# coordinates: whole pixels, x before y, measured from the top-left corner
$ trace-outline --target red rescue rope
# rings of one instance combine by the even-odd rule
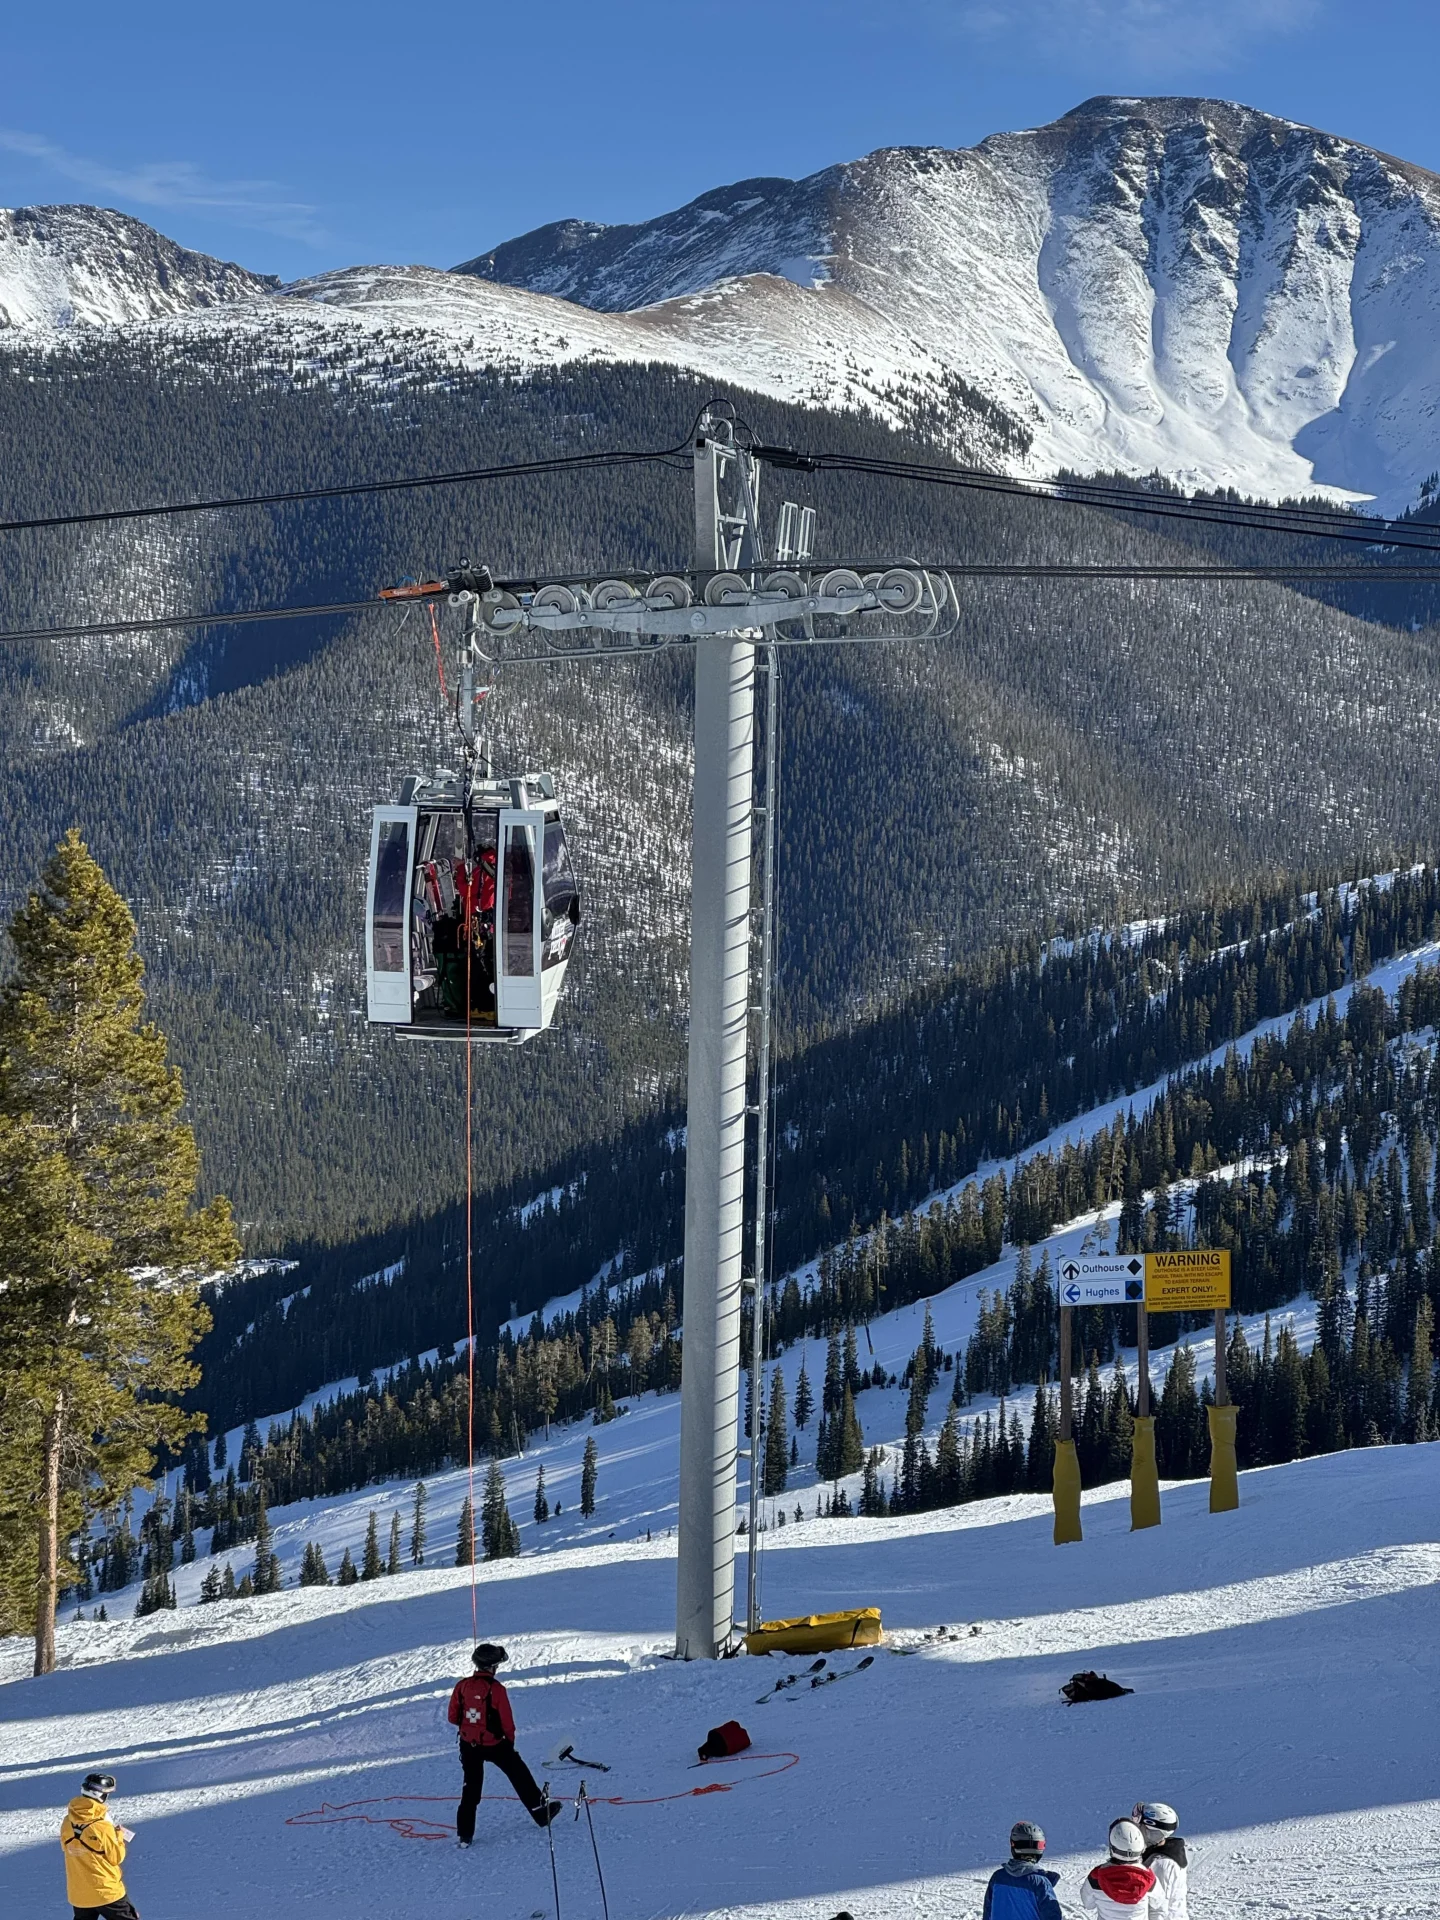
[[[424,1815],[371,1813],[362,1810],[368,1808],[425,1804],[455,1804],[450,1796],[391,1795],[338,1803],[322,1802],[321,1807],[286,1818],[286,1826],[306,1827],[357,1822],[377,1826],[387,1826],[404,1839],[449,1840],[454,1838],[453,1822],[441,1822]],[[635,1798],[623,1796],[588,1796],[594,1805],[643,1806],[734,1791],[732,1783],[716,1781],[675,1793]],[[797,1753],[749,1753],[719,1758],[705,1764],[731,1764],[743,1760],[768,1760],[782,1763],[746,1778],[758,1780],[778,1775],[800,1764]],[[517,1801],[517,1795],[486,1795],[486,1799]],[[574,1797],[553,1796],[574,1805]]]
[[[475,1346],[473,1282],[473,1053],[471,1030],[473,927],[468,909],[462,922],[466,949],[465,987],[466,1011],[466,1043],[465,1145],[466,1161],[466,1282],[467,1304],[467,1489],[470,1521],[469,1548],[472,1640],[478,1640],[478,1605],[476,1587],[476,1566],[474,1488]]]
[[[429,613],[442,698],[448,709],[448,691],[444,669],[442,647],[436,608],[433,602],[429,605]]]

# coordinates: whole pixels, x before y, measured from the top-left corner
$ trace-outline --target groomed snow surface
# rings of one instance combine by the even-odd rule
[[[1192,1909],[1197,1915],[1420,1916],[1440,1906],[1440,1755],[1433,1714],[1440,1669],[1440,1447],[1343,1454],[1243,1475],[1240,1512],[1211,1517],[1203,1482],[1167,1489],[1162,1528],[1131,1535],[1124,1486],[1086,1498],[1084,1544],[1054,1548],[1046,1499],[1025,1495],[906,1520],[813,1522],[766,1536],[765,1599],[771,1614],[878,1602],[894,1640],[867,1674],[760,1705],[756,1697],[800,1660],[672,1664],[673,1543],[618,1540],[479,1569],[478,1631],[505,1643],[522,1747],[537,1767],[559,1742],[613,1769],[586,1775],[614,1920],[687,1914],[913,1916],[974,1915],[1013,1818],[1040,1819],[1070,1908],[1112,1818],[1144,1795],[1175,1802],[1193,1846]],[[264,1916],[553,1914],[547,1844],[512,1800],[485,1804],[474,1850],[458,1852],[446,1836],[458,1773],[444,1705],[473,1638],[468,1573],[445,1567],[361,1586],[60,1631],[62,1670],[43,1682],[22,1678],[26,1646],[6,1646],[0,1830],[7,1914],[64,1913],[57,1818],[87,1768],[100,1763],[118,1774],[117,1816],[137,1830],[127,1878],[144,1920],[183,1920],[237,1903]],[[563,1816],[554,1833],[565,1920],[601,1914],[586,1827]],[[755,1755],[702,1771],[692,1765],[706,1727],[734,1715],[752,1731]],[[1072,1671],[1093,1665],[1136,1689],[1131,1698],[1067,1709],[1056,1690]],[[554,1787],[572,1795],[580,1775],[552,1767]],[[926,1643],[942,1622],[963,1637]]]

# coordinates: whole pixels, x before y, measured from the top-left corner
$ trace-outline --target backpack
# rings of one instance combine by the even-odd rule
[[[1134,1693],[1134,1689],[1123,1686],[1092,1670],[1087,1670],[1073,1675],[1070,1681],[1060,1688],[1061,1696],[1070,1704],[1110,1699]]]
[[[708,1732],[704,1742],[697,1750],[700,1761],[734,1756],[750,1747],[751,1741],[749,1734],[738,1721],[730,1720]]]

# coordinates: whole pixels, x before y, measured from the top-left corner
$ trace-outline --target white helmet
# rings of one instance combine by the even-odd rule
[[[1143,1859],[1145,1848],[1144,1838],[1138,1826],[1130,1819],[1122,1818],[1114,1821],[1109,1828],[1108,1843],[1111,1861],[1138,1865]]]
[[[1173,1807],[1161,1802],[1137,1802],[1131,1818],[1140,1825],[1147,1841],[1155,1845],[1162,1845],[1178,1828],[1178,1817]]]

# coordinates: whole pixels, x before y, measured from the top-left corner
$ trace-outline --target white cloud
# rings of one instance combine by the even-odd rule
[[[1321,12],[1323,0],[965,0],[957,7],[943,9],[951,25],[989,42],[1019,39],[1043,59],[1073,63],[1085,55],[1123,61],[1131,77],[1174,80],[1199,71],[1222,71],[1237,62],[1256,39],[1295,33],[1310,25]]]
[[[200,209],[227,214],[238,224],[300,241],[315,242],[325,238],[315,219],[316,207],[284,198],[278,183],[267,181],[217,181],[189,161],[160,161],[122,168],[72,153],[46,137],[19,130],[0,128],[0,149],[33,161],[53,174],[96,195],[142,207],[160,209]]]

